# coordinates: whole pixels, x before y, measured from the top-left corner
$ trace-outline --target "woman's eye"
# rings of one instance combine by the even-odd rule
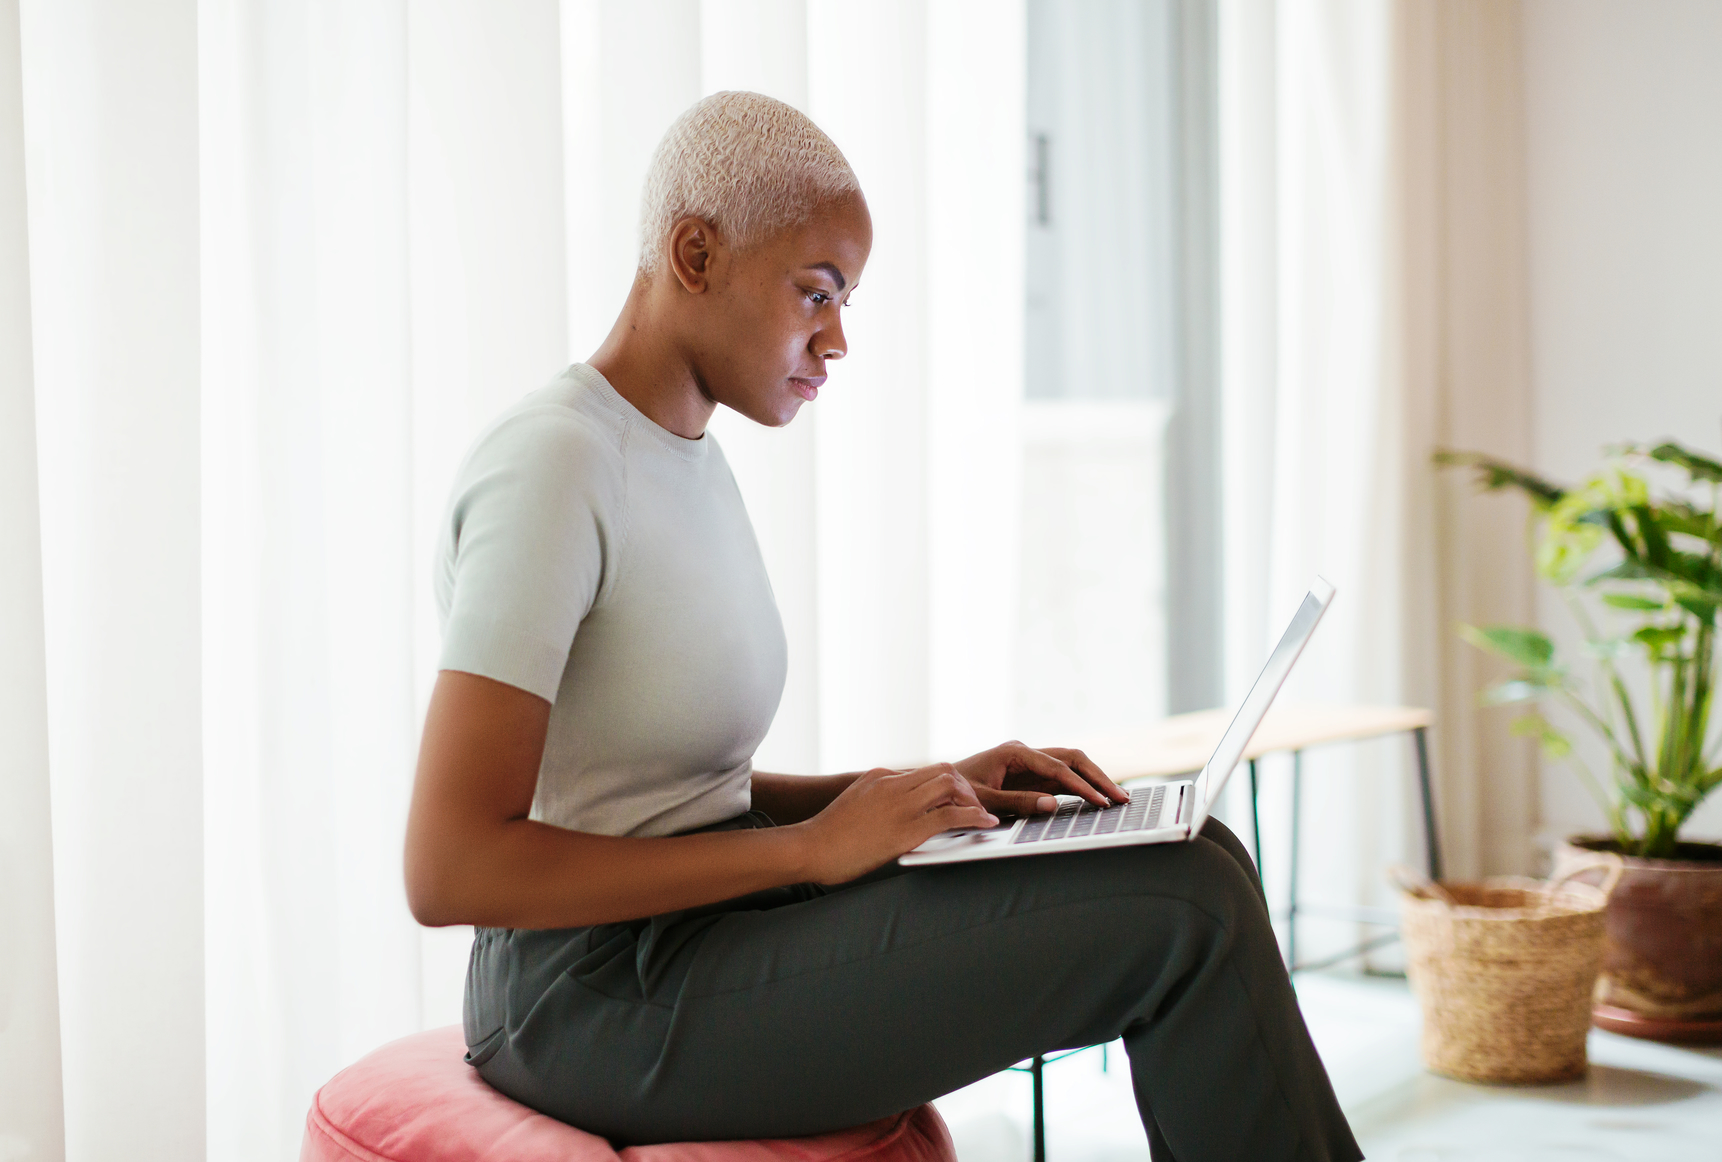
[[[822,305],[830,300],[830,297],[822,292],[808,292],[808,298],[816,305]]]

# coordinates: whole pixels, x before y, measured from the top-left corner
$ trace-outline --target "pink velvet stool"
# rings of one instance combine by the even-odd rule
[[[410,1036],[380,1048],[335,1076],[316,1093],[308,1117],[300,1162],[712,1162],[956,1162],[950,1134],[931,1105],[853,1129],[802,1139],[663,1144],[614,1150],[607,1141],[538,1113],[492,1090],[463,1059],[465,1047],[460,1028],[451,1027]]]

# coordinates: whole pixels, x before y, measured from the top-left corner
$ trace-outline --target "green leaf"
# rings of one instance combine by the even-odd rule
[[[1520,679],[1516,679],[1498,684],[1485,690],[1480,697],[1481,704],[1485,706],[1495,706],[1515,704],[1536,700],[1551,688],[1544,683]]]
[[[1682,628],[1648,626],[1638,630],[1631,636],[1633,640],[1648,649],[1654,654],[1661,654],[1683,643],[1688,635],[1688,631]]]
[[[1679,551],[1667,551],[1665,556],[1651,563],[1652,570],[1660,569],[1665,575],[1701,589],[1713,581],[1714,571],[1707,556]]]
[[[1542,670],[1549,668],[1554,658],[1554,643],[1544,634],[1535,630],[1506,626],[1477,627],[1462,625],[1459,630],[1460,636],[1473,646],[1531,669]]]
[[[1667,608],[1667,600],[1646,597],[1635,594],[1611,593],[1602,595],[1602,599],[1606,604],[1619,609],[1645,611],[1659,611]]]
[[[1649,482],[1641,475],[1628,469],[1623,463],[1616,462],[1607,465],[1586,481],[1579,491],[1587,496],[1590,504],[1595,507],[1606,507],[1619,512],[1648,506],[1650,499]]]
[[[1536,548],[1534,562],[1538,574],[1557,586],[1570,584],[1603,541],[1603,529],[1589,519],[1558,522],[1550,519]]]
[[[1701,454],[1669,441],[1650,449],[1647,454],[1650,458],[1684,468],[1692,478],[1722,483],[1722,464]]]
[[[1561,500],[1566,490],[1530,472],[1480,453],[1440,450],[1433,456],[1437,465],[1471,467],[1476,469],[1475,480],[1482,491],[1498,491],[1509,487],[1516,488],[1530,497],[1538,508],[1546,509]]]
[[[1713,544],[1722,539],[1722,526],[1718,525],[1714,514],[1682,501],[1667,501],[1659,506],[1659,519],[1668,533],[1688,535]]]
[[[1657,512],[1647,502],[1631,507],[1630,512],[1643,546],[1646,559],[1656,566],[1681,571],[1670,559],[1674,554],[1669,541],[1667,531],[1657,518]]]
[[[1572,753],[1572,744],[1567,736],[1553,727],[1544,717],[1538,714],[1527,714],[1513,721],[1510,729],[1515,736],[1536,738],[1546,756],[1553,760],[1562,760]]]
[[[1654,810],[1665,805],[1666,797],[1637,783],[1625,779],[1617,780],[1618,790],[1623,798],[1641,809]]]
[[[1677,603],[1701,622],[1710,622],[1715,620],[1719,607],[1718,602],[1698,597],[1679,597]]]
[[[1514,719],[1510,725],[1510,731],[1515,737],[1540,736],[1547,725],[1546,720],[1538,714],[1527,714]]]
[[[1662,571],[1652,569],[1638,560],[1628,558],[1609,568],[1591,575],[1582,583],[1588,586],[1593,586],[1602,582],[1620,580],[1663,580]]]
[[[1659,584],[1672,599],[1702,621],[1712,621],[1722,605],[1722,580],[1706,561],[1691,554],[1675,553],[1673,561],[1689,575],[1684,576],[1669,569],[1655,567],[1630,558],[1585,579],[1583,585],[1590,586],[1609,581],[1628,580],[1648,580]]]

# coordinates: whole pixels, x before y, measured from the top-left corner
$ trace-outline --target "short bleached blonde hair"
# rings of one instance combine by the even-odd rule
[[[821,202],[860,191],[858,180],[842,152],[809,117],[788,104],[755,92],[726,91],[708,95],[673,122],[653,154],[642,195],[640,269],[649,274],[662,264],[668,237],[677,220],[699,217],[719,229],[728,244],[742,250],[780,230],[804,223]]]

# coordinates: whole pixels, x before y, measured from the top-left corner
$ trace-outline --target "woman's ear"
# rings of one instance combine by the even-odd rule
[[[669,239],[669,258],[672,271],[683,288],[694,295],[702,293],[710,286],[711,270],[718,244],[716,228],[701,219],[690,217],[679,220],[673,227]]]

